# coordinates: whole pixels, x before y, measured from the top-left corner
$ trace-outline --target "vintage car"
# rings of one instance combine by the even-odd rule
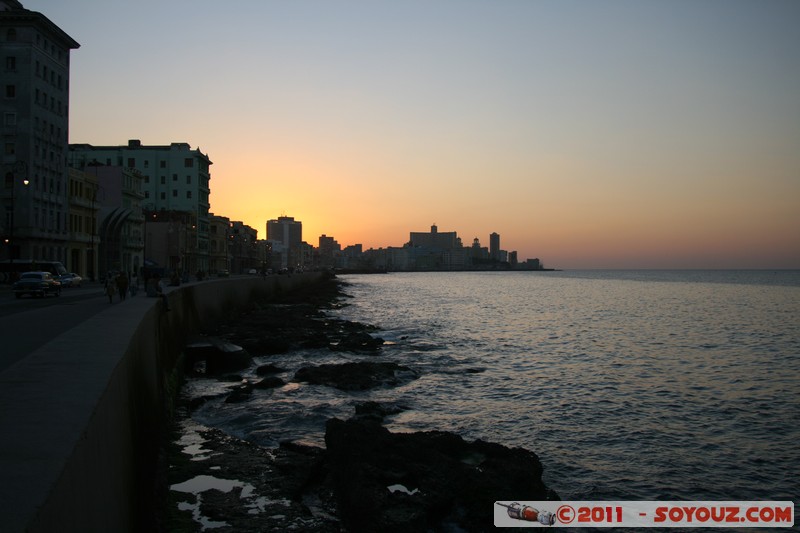
[[[49,272],[39,271],[34,271],[30,272],[25,272],[20,275],[20,279],[13,284],[13,291],[17,299],[26,293],[35,296],[43,297],[49,294],[53,294],[59,297],[61,290],[61,283],[55,279]]]
[[[82,277],[75,273],[69,273],[62,275],[57,278],[61,284],[62,288],[67,287],[80,287],[82,284]]]

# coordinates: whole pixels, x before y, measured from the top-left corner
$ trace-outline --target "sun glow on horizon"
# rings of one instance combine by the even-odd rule
[[[668,4],[624,3],[612,8],[583,1],[569,8],[557,2],[410,2],[381,4],[349,0],[330,5],[309,1],[248,3],[246,17],[220,4],[192,10],[187,0],[158,5],[158,17],[131,4],[24,0],[25,8],[42,12],[82,45],[70,55],[70,143],[125,144],[129,138],[148,144],[187,142],[211,157],[211,212],[250,225],[265,239],[266,221],[285,214],[303,222],[304,241],[317,246],[320,234],[334,237],[341,245],[362,244],[365,249],[404,245],[412,231],[427,231],[435,220],[442,231],[456,231],[466,247],[477,236],[485,247],[492,231],[501,235],[501,248],[558,268],[800,268],[800,68],[800,40],[795,26],[800,17],[800,2],[777,0],[765,4],[734,0],[721,6],[679,0]],[[117,30],[116,19],[149,30],[147,39]]]

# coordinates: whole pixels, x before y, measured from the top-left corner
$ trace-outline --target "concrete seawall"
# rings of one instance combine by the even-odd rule
[[[118,532],[151,530],[159,448],[175,384],[175,366],[183,347],[190,338],[208,324],[234,316],[237,311],[256,299],[269,297],[323,280],[324,273],[307,273],[288,276],[222,279],[184,285],[168,292],[170,311],[166,313],[160,300],[140,295],[115,304],[40,348],[0,373],[0,531],[27,531],[113,531]]]

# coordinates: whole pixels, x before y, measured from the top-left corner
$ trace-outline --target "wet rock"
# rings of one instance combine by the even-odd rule
[[[299,342],[299,347],[306,349],[319,349],[328,347],[330,344],[330,340],[324,331],[309,331],[306,338]]]
[[[272,374],[282,373],[287,370],[272,364],[260,365],[256,370],[256,375],[261,376]]]
[[[331,349],[335,351],[368,352],[378,351],[385,341],[382,338],[374,337],[365,332],[351,332],[346,335],[337,343],[331,344]]]
[[[276,475],[274,482],[280,484],[283,493],[295,501],[301,499],[304,493],[308,493],[313,485],[318,487],[327,473],[324,465],[325,457],[325,450],[313,446],[309,446],[294,442],[281,442],[274,456],[273,463]]]
[[[189,374],[204,373],[210,375],[217,375],[246,369],[252,364],[252,360],[248,352],[238,345],[219,339],[210,338],[187,345],[184,350],[186,361],[186,369]]]
[[[268,376],[254,384],[254,388],[259,389],[266,389],[282,387],[286,384],[283,380],[275,376]]]
[[[273,303],[264,305],[252,310],[248,315],[241,317],[231,324],[224,326],[232,341],[242,345],[251,353],[257,356],[282,354],[298,348],[326,348],[330,342],[324,331],[326,320],[322,311],[315,306],[306,304]]]
[[[203,476],[233,481],[238,485],[226,492],[212,487],[196,494],[170,490],[165,496],[169,515],[163,531],[199,532],[213,530],[204,527],[192,517],[192,510],[179,510],[178,502],[199,503],[199,513],[203,519],[227,524],[212,531],[234,531],[238,533],[258,533],[266,531],[310,531],[322,533],[339,533],[343,530],[336,516],[335,504],[329,490],[322,487],[318,491],[314,483],[325,472],[321,469],[324,450],[307,446],[282,444],[278,449],[268,450],[210,428],[202,428],[199,433],[206,458],[202,461],[195,460],[173,442],[173,461],[167,473],[169,487]],[[305,501],[315,501],[320,512],[311,512]]]
[[[405,411],[408,408],[392,403],[380,403],[373,401],[366,402],[360,403],[355,406],[356,417],[372,419],[378,421],[382,421],[385,417]]]
[[[253,384],[245,380],[245,381],[233,388],[226,398],[224,403],[239,403],[250,399],[254,387]]]
[[[365,390],[385,385],[394,386],[417,377],[416,373],[409,368],[393,362],[381,362],[361,361],[338,364],[326,364],[301,368],[294,374],[294,381],[332,386],[341,390]]]
[[[286,353],[292,349],[291,343],[286,338],[275,336],[269,336],[265,335],[260,337],[251,337],[238,341],[250,352],[259,355],[274,355]]]
[[[425,432],[394,435],[378,424],[367,420],[353,418],[347,421],[329,419],[326,430],[327,461],[340,519],[348,531],[409,531],[444,530],[483,531],[493,529],[493,503],[498,500],[539,500],[558,499],[557,494],[547,489],[541,479],[542,467],[537,456],[530,451],[479,441],[468,443],[455,434],[443,432]]]

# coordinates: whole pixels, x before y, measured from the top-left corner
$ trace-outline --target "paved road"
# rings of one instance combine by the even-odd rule
[[[62,289],[60,297],[33,298],[27,296],[20,299],[15,298],[8,286],[1,286],[0,291],[0,372],[46,343],[111,305],[125,305],[116,298],[113,304],[109,303],[99,283],[89,283],[82,287]],[[136,298],[144,297],[144,293],[140,290]]]

